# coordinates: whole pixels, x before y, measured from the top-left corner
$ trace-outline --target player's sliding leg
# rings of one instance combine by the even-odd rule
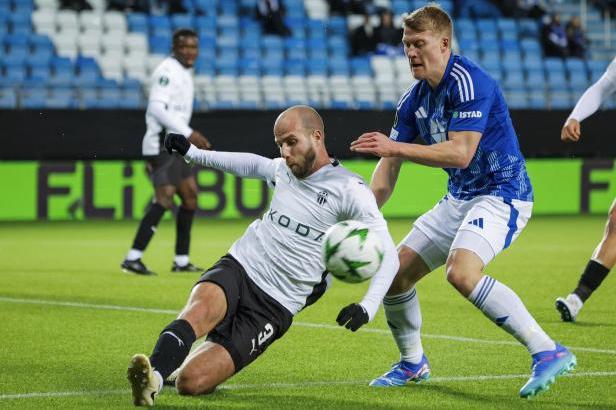
[[[610,208],[603,238],[595,250],[582,275],[575,290],[565,298],[557,297],[556,304],[556,308],[560,312],[562,320],[568,322],[575,321],[577,315],[586,301],[599,286],[616,263],[616,199]]]
[[[212,393],[216,387],[235,374],[235,366],[232,358],[228,350],[219,344],[209,341],[207,341],[194,351],[186,361],[181,368],[176,379],[176,387],[179,394],[186,395],[197,395]]]
[[[415,284],[432,270],[413,248],[420,250],[426,259],[438,266],[444,261],[444,255],[440,254],[425,235],[417,230],[413,230],[399,248],[400,268],[383,302],[387,322],[400,352],[400,361],[394,364],[390,370],[370,383],[370,386],[380,387],[401,386],[411,381],[418,382],[428,380],[430,375],[429,364],[423,350],[420,334],[422,320],[419,302]],[[440,259],[440,263],[434,261]],[[437,251],[437,256],[433,252]]]
[[[225,316],[227,309],[227,304],[225,294],[221,287],[210,282],[198,283],[193,289],[188,302],[178,318],[165,327],[159,336],[152,354],[149,359],[144,355],[134,355],[128,370],[128,378],[132,388],[134,405],[153,405],[154,398],[162,389],[163,381],[173,372],[180,367],[188,355],[193,344],[196,339],[203,336],[215,327]]]
[[[192,176],[181,181],[178,187],[178,193],[182,201],[181,205],[178,209],[176,220],[176,231],[175,258],[171,270],[174,272],[202,272],[203,269],[190,263],[189,256],[190,241],[192,224],[197,206],[197,188],[195,179]]]
[[[121,267],[124,271],[128,271],[139,274],[148,275],[154,274],[154,272],[150,271],[141,260],[143,253],[150,242],[166,210],[171,208],[175,189],[172,185],[156,186],[155,193],[155,200],[150,206],[143,217],[141,221],[131,248],[127,255],[126,259],[122,262]]]
[[[460,293],[466,297],[491,320],[513,336],[526,347],[532,356],[532,373],[530,378],[520,391],[521,397],[530,397],[548,389],[557,377],[568,372],[576,366],[576,357],[564,347],[555,343],[542,329],[527,310],[521,300],[511,289],[489,276],[483,274],[484,261],[473,251],[461,248],[457,248],[452,250],[447,261],[447,279]],[[472,232],[462,232],[462,239],[459,243],[464,243],[465,235],[474,235],[473,240],[477,242],[485,240]],[[480,245],[475,245],[475,249],[481,249]]]

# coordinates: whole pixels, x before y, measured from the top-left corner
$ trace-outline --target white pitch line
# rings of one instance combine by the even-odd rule
[[[178,310],[136,307],[116,305],[94,304],[75,302],[32,299],[6,297],[0,296],[0,302],[45,305],[70,307],[135,312],[177,315]],[[499,340],[482,339],[456,336],[422,333],[422,337],[436,339],[472,343],[498,345],[520,346],[518,342]],[[302,327],[317,328],[340,331],[345,330],[342,326],[296,321],[294,325]],[[616,350],[585,347],[580,347],[568,346],[571,350],[583,352],[613,355],[616,355]],[[361,328],[360,332],[390,335],[389,329]]]
[[[277,389],[284,388],[288,389],[352,385],[359,385],[367,387],[369,381],[365,380],[346,381],[334,380],[332,381],[309,381],[297,383],[275,383],[253,384],[232,384],[219,386],[219,390],[267,389],[275,388]],[[113,390],[77,391],[51,392],[40,392],[5,394],[0,394],[0,400],[7,400],[60,397],[103,396],[111,395],[130,394],[130,389],[115,389]],[[479,382],[501,380],[524,379],[528,378],[528,374],[506,374],[502,375],[448,376],[430,378],[429,383],[464,382]],[[611,372],[576,372],[564,375],[562,377],[611,377],[616,376],[616,371]]]

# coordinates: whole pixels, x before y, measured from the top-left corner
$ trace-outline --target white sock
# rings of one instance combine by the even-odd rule
[[[127,255],[126,259],[130,261],[132,261],[137,260],[141,258],[144,252],[136,249],[131,249]]]
[[[176,255],[174,259],[175,263],[180,266],[186,266],[189,262],[189,256],[187,255]]]
[[[527,310],[518,296],[508,287],[489,276],[484,275],[468,298],[478,308],[490,319],[513,336],[527,348],[531,355],[536,353],[555,349],[555,343],[541,328]]]
[[[399,295],[387,296],[383,299],[383,303],[388,325],[401,354],[401,359],[415,364],[421,361],[423,354],[423,349],[420,336],[420,332],[422,320],[418,297],[416,293],[416,289],[413,288],[408,291]]]
[[[158,394],[162,390],[163,384],[163,380],[162,376],[158,371],[154,370],[153,371],[154,376],[157,378],[158,382],[158,387],[157,392]]]

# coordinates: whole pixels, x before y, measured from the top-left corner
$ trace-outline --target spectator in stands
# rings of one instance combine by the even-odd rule
[[[74,10],[79,12],[85,10],[92,10],[92,6],[86,1],[88,0],[60,0],[60,8],[63,9],[67,9]]]
[[[546,10],[548,6],[544,1],[540,0],[491,0],[495,5],[499,7],[502,12],[505,16],[520,18],[525,17],[536,18],[540,18],[546,14]]]
[[[285,8],[281,0],[259,0],[256,7],[258,20],[261,20],[264,32],[268,34],[272,34],[284,36],[290,36],[292,31],[284,24],[283,17],[285,12]]]
[[[609,13],[612,18],[616,17],[616,0],[595,0],[591,2],[594,3],[602,12],[606,12]]]
[[[384,9],[379,13],[380,20],[380,24],[376,29],[377,49],[380,53],[387,54],[401,54],[402,52],[401,41],[403,32],[402,28],[395,27],[393,23],[393,15],[390,10]]]
[[[582,27],[580,18],[577,16],[572,16],[570,20],[566,25],[566,29],[569,51],[569,56],[573,57],[582,58],[586,58],[587,49],[588,47],[589,41]]]
[[[149,13],[149,4],[148,0],[108,0],[108,10],[113,10],[125,12],[140,12]]]
[[[370,13],[373,8],[372,1],[364,0],[328,0],[330,10],[330,14],[344,15],[351,14],[363,14]]]
[[[376,50],[378,41],[376,31],[371,22],[371,16],[368,14],[364,14],[364,19],[362,25],[356,28],[352,31],[350,36],[351,50],[354,56],[365,54],[372,53]]]
[[[549,57],[559,57],[564,58],[568,56],[568,45],[567,36],[564,28],[561,23],[560,16],[557,12],[549,18],[547,23],[544,26],[542,30],[542,43],[545,55]]]

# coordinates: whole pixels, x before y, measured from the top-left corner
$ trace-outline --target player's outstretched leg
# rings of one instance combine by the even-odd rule
[[[555,306],[559,312],[562,320],[566,322],[574,322],[583,305],[583,303],[579,296],[574,293],[572,293],[565,298],[559,297],[556,299]]]
[[[532,355],[533,360],[531,369],[532,373],[530,378],[520,391],[520,396],[524,398],[530,398],[544,391],[549,390],[550,385],[555,382],[556,377],[563,375],[572,371],[577,364],[576,358],[566,347],[556,344],[556,349],[549,351],[540,352]]]
[[[609,212],[603,238],[595,250],[579,280],[578,284],[575,290],[565,298],[559,297],[556,301],[556,308],[559,312],[563,321],[568,322],[574,322],[583,305],[593,293],[601,284],[616,263],[616,200],[614,200]]]
[[[381,376],[371,381],[369,385],[373,387],[387,387],[402,386],[410,382],[419,383],[429,380],[430,374],[430,370],[429,363],[425,355],[423,355],[419,363],[413,363],[403,360],[394,364],[390,370]]]
[[[389,371],[371,381],[370,386],[379,387],[385,387],[402,386],[409,382],[419,383],[428,380],[430,376],[430,367],[422,347],[420,331],[422,324],[422,319],[418,296],[414,284],[431,270],[416,252],[407,246],[400,246],[399,253],[401,267],[392,285],[383,301],[384,309],[389,327],[400,352],[400,361],[394,364]],[[411,237],[416,239],[418,234],[415,230]]]
[[[143,354],[135,354],[131,360],[127,372],[127,377],[132,389],[133,402],[135,406],[153,406],[155,398],[162,386],[161,380],[155,374],[147,356]]]

